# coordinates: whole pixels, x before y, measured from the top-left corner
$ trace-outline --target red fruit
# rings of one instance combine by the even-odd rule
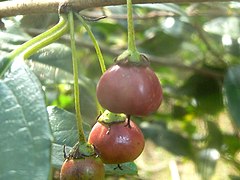
[[[123,113],[128,115],[145,116],[151,113],[156,111],[159,107],[163,98],[162,93],[162,89],[159,81],[157,77],[153,71],[147,66],[121,65],[114,65],[106,71],[101,77],[98,83],[97,88],[97,97],[100,104],[105,108],[114,113]]]
[[[103,180],[105,176],[104,167],[102,162],[101,159],[92,157],[86,157],[82,159],[66,159],[63,164],[61,168],[60,176],[60,180],[90,180],[94,179]]]
[[[93,144],[100,157],[105,164],[118,164],[135,160],[139,156],[143,150],[145,145],[144,138],[142,132],[134,122],[130,121],[131,128],[125,125],[127,121],[124,122],[116,123],[109,125],[98,122],[94,125],[89,135],[88,143]]]

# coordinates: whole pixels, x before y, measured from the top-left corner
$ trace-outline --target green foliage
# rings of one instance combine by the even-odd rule
[[[158,112],[146,118],[137,118],[139,123],[147,141],[151,141],[158,148],[150,150],[153,157],[157,151],[167,150],[176,158],[183,157],[182,163],[193,161],[197,171],[203,179],[210,179],[218,168],[218,162],[223,161],[228,175],[220,178],[226,178],[237,177],[240,171],[239,156],[239,137],[240,115],[239,111],[240,103],[240,93],[239,40],[240,34],[239,3],[235,2],[228,3],[180,4],[153,4],[135,5],[134,9],[137,46],[140,51],[147,54],[152,66],[162,83],[164,95],[164,101]],[[10,70],[0,79],[0,124],[1,154],[0,179],[47,179],[51,167],[59,170],[64,159],[63,154],[63,145],[66,144],[67,153],[77,141],[77,132],[74,112],[73,93],[73,79],[70,43],[66,35],[61,40],[42,49],[25,61],[29,68],[17,58]],[[93,46],[87,34],[83,29],[80,23],[76,23],[77,56],[80,61],[79,86],[81,90],[81,108],[84,121],[84,128],[86,137],[100,112],[95,95],[96,84],[100,76],[101,72]],[[127,48],[127,39],[126,6],[116,6],[112,7],[104,7],[104,11],[108,17],[100,21],[88,22],[102,49],[106,63],[108,67],[114,63],[113,59]],[[45,31],[56,24],[58,15],[53,14],[3,18],[6,30],[0,30],[0,75],[6,61],[5,55],[41,32]],[[107,176],[139,175],[141,179],[145,168],[140,169],[141,173],[137,173],[138,160],[136,164],[132,162],[121,165],[124,170],[116,169],[116,165],[105,165]],[[82,14],[97,16],[102,12],[98,9],[81,11]]]

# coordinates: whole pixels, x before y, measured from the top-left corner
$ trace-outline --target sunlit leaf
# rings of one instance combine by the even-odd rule
[[[43,48],[29,58],[32,59],[34,61],[41,62],[39,63],[45,64],[62,69],[68,72],[72,73],[72,64],[71,53],[71,49],[63,44],[54,43],[49,45],[48,46]]]
[[[57,107],[51,106],[50,105],[47,109],[48,111],[50,124],[51,126],[54,138],[54,142],[61,145],[65,145],[63,144],[73,147],[78,141],[78,135],[76,119],[75,115],[71,113]],[[91,128],[89,127],[91,126],[84,122],[83,125],[84,131],[86,136],[88,136],[89,133]]]

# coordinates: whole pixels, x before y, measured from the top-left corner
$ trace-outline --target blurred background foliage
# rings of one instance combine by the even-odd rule
[[[136,34],[136,41],[138,49],[145,54],[151,62],[151,66],[155,71],[163,86],[164,98],[163,103],[157,112],[148,117],[141,118],[133,117],[142,129],[146,139],[146,146],[144,152],[135,162],[139,170],[135,179],[202,179],[240,179],[240,83],[240,3],[236,2],[220,3],[172,4],[147,4],[134,6],[134,19]],[[70,43],[68,35],[64,35],[59,41],[44,48],[32,56],[27,63],[40,80],[44,91],[47,106],[55,106],[74,113],[73,92],[73,84]],[[127,36],[126,5],[109,7],[89,9],[81,12],[87,21],[98,41],[102,50],[107,67],[111,66],[114,62],[114,58],[127,48]],[[97,57],[92,44],[85,30],[79,22],[76,26],[76,37],[80,72],[79,81],[81,92],[81,98],[82,112],[84,119],[87,124],[93,125],[98,114],[95,92],[95,88],[101,72]],[[0,55],[4,55],[32,37],[37,35],[57,23],[59,17],[55,14],[17,16],[2,19],[6,30],[0,31]],[[107,17],[96,22],[96,19],[105,15]],[[109,176],[109,179],[118,179],[117,177]]]

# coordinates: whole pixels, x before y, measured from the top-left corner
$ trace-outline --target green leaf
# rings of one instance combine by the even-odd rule
[[[240,67],[239,65],[234,67],[229,68],[225,77],[224,82],[224,93],[226,105],[229,112],[233,120],[239,128],[240,126],[240,113],[239,109],[240,105]]]
[[[0,179],[16,179],[21,180],[32,179],[43,180],[47,179],[50,173],[50,164],[51,142],[52,138],[46,109],[41,87],[36,77],[20,59],[17,59],[13,64],[10,71],[3,80],[0,80],[0,102],[1,106],[0,111],[0,139],[1,143],[0,150]]]
[[[53,106],[49,106],[47,109],[49,115],[49,119],[52,130],[52,131],[54,138],[54,142],[60,145],[65,145],[73,147],[78,141],[78,134],[75,116],[74,114],[66,111],[57,107]],[[86,138],[87,137],[91,129],[90,125],[84,122],[83,125],[83,126]]]
[[[136,164],[133,162],[128,162],[126,163],[120,164],[121,169],[120,170],[117,166],[117,164],[105,164],[105,173],[108,175],[120,176],[127,175],[137,175],[138,172]]]
[[[18,46],[28,40],[28,38],[21,35],[11,33],[7,32],[4,32],[0,31],[0,55],[4,55],[2,54],[8,52],[12,51],[18,47],[20,47]]]
[[[56,43],[53,43],[43,48],[29,58],[35,61],[45,64],[62,69],[66,71],[71,73],[73,72],[72,67],[71,53],[71,49],[65,45]]]

